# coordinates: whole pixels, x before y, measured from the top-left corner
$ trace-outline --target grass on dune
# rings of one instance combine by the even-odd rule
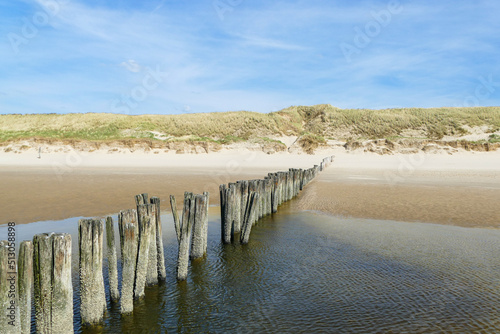
[[[265,114],[245,111],[217,113],[170,115],[144,115],[136,116],[92,113],[82,114],[56,114],[0,115],[0,143],[29,138],[97,141],[131,139],[154,139],[154,131],[165,134],[170,140],[213,141],[223,144],[248,140],[254,138],[265,138],[282,135],[302,136],[302,141],[308,146],[313,147],[324,142],[324,138],[365,138],[369,139],[399,137],[406,130],[416,130],[425,138],[439,139],[446,135],[467,134],[466,125],[471,127],[487,125],[491,132],[500,130],[500,107],[452,108],[439,108],[423,109],[419,108],[375,110],[363,109],[341,109],[326,105],[296,106],[276,112]]]

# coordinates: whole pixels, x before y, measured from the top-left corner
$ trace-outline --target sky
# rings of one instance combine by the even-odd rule
[[[0,0],[0,114],[21,113],[74,113],[97,112],[129,114],[172,114],[247,110],[266,113],[297,105],[329,104],[341,108],[383,108],[500,106],[500,2],[491,0],[464,1],[460,0],[369,0],[365,1],[339,0],[290,0],[286,1],[242,0]]]

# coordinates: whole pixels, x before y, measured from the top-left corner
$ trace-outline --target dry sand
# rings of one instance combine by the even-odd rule
[[[0,204],[0,223],[11,221],[22,223],[82,216],[101,216],[134,207],[134,195],[144,192],[161,197],[163,210],[169,210],[168,195],[182,196],[184,191],[202,192],[209,191],[211,195],[210,202],[213,206],[219,203],[218,184],[244,179],[260,178],[273,171],[295,168],[306,168],[318,163],[327,155],[336,155],[334,163],[309,185],[292,206],[300,210],[319,210],[336,215],[381,219],[499,228],[500,224],[500,152],[447,154],[391,155],[382,156],[371,153],[348,153],[341,149],[318,152],[314,155],[279,153],[271,155],[244,150],[192,155],[139,153],[117,154],[70,152],[45,154],[39,160],[34,152],[18,154],[0,153]]]

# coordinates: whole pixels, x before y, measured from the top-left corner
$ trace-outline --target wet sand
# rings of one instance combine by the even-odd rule
[[[211,194],[210,205],[217,205],[219,201],[219,184],[235,181],[241,179],[264,177],[262,173],[221,176],[215,170],[206,174],[174,172],[166,173],[159,170],[151,170],[124,169],[120,170],[80,170],[64,176],[62,180],[48,170],[38,170],[26,172],[0,172],[0,183],[2,187],[0,198],[2,205],[0,212],[0,223],[14,221],[19,224],[49,220],[59,220],[72,217],[86,217],[103,216],[135,207],[134,194],[146,193],[160,198],[162,210],[170,210],[169,195],[175,195],[180,209],[183,193],[187,191],[198,193],[207,191]]]
[[[317,210],[341,216],[413,222],[421,222],[434,223],[467,227],[479,227],[500,228],[500,185],[494,181],[497,174],[484,172],[479,175],[471,176],[467,173],[456,173],[452,176],[443,173],[433,172],[419,173],[406,180],[395,184],[387,181],[382,172],[365,172],[365,177],[357,179],[359,172],[331,169],[322,174],[298,196],[297,210]]]
[[[396,157],[381,157],[374,155],[360,155],[336,154],[335,162],[306,187],[292,206],[298,210],[317,210],[337,215],[352,217],[446,224],[470,227],[500,228],[500,174],[497,162],[499,155],[471,156],[475,159],[443,156],[426,156],[426,163],[415,169],[400,169],[401,163]],[[78,166],[65,173],[56,173],[50,166],[28,166],[0,165],[0,224],[14,221],[19,224],[48,220],[59,220],[72,217],[98,217],[135,207],[134,195],[145,192],[161,198],[163,210],[170,210],[169,195],[179,196],[178,202],[185,191],[199,192],[210,191],[210,205],[219,205],[218,185],[242,179],[262,178],[269,172],[286,169],[285,166],[305,168],[319,162],[325,153],[316,156],[260,156],[249,159],[247,154],[236,158],[208,155],[181,158],[188,159],[183,166],[176,166],[171,157],[148,168],[139,168],[140,161],[131,167]],[[158,167],[165,162],[165,167]]]

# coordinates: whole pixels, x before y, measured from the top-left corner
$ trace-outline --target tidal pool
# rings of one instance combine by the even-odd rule
[[[82,328],[79,317],[77,227],[79,218],[17,225],[17,241],[32,239],[34,234],[45,232],[67,232],[72,234],[73,241],[74,325],[76,333],[309,333],[500,333],[500,230],[468,228],[430,224],[372,220],[336,217],[314,212],[293,212],[286,203],[276,215],[262,219],[253,229],[249,245],[221,245],[219,207],[210,207],[207,257],[190,264],[188,281],[177,283],[175,277],[177,245],[171,214],[162,215],[167,281],[157,286],[146,288],[146,297],[135,302],[133,315],[121,317],[119,304],[108,303],[104,324],[100,327]],[[6,235],[6,225],[1,225],[0,238]],[[107,285],[107,268],[104,268],[104,280]]]

